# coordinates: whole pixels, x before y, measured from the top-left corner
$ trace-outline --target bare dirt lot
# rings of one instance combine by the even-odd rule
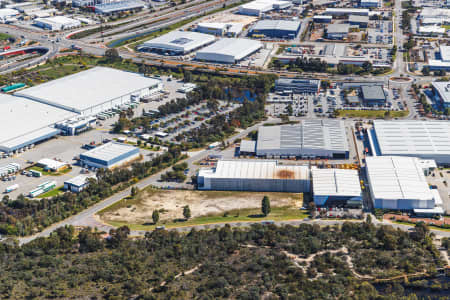
[[[191,213],[193,218],[201,216],[215,215],[223,213],[227,211],[251,208],[257,208],[261,207],[261,200],[266,195],[269,197],[272,207],[301,207],[303,203],[302,198],[302,194],[288,193],[239,192],[219,191],[197,191],[175,190],[159,190],[149,189],[141,192],[135,199],[125,199],[110,207],[99,214],[102,221],[117,221],[137,224],[151,222],[152,220],[152,214],[154,210],[160,210],[160,220],[171,220],[179,218],[183,218],[183,208],[186,204],[190,207]]]

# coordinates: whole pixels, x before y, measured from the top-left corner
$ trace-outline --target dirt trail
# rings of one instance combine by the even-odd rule
[[[198,265],[191,269],[183,272],[178,273],[174,278],[175,279],[179,278],[180,276],[187,275],[191,274],[196,271],[201,267],[201,264]],[[164,281],[162,283],[161,281],[160,287],[162,287],[166,285],[167,283],[168,282]],[[150,291],[151,291],[155,288],[151,288]]]

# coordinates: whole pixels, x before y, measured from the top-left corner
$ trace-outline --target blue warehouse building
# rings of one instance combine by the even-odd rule
[[[272,20],[261,20],[256,23],[250,31],[249,36],[258,36],[263,35],[264,37],[277,38],[293,39],[298,35],[301,25],[300,21],[273,20]]]
[[[138,158],[140,154],[138,148],[125,144],[114,142],[110,142],[103,145],[99,146],[80,155],[80,161],[82,166],[88,167],[110,169],[117,167]]]

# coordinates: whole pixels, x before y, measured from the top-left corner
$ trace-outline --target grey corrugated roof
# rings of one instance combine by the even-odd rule
[[[346,151],[349,149],[343,121],[337,120],[303,120],[300,124],[292,125],[271,126],[267,127],[263,126],[259,128],[257,146],[258,151],[278,149],[320,149]]]
[[[349,29],[349,24],[330,24],[327,28],[327,32],[328,34],[333,33],[348,33]]]
[[[301,22],[300,21],[278,20],[262,20],[257,22],[254,26],[252,30],[282,30],[297,31],[301,24]]]
[[[364,100],[371,100],[386,99],[385,92],[384,94],[384,90],[381,86],[377,85],[367,85],[365,86],[361,86],[361,90]]]
[[[358,23],[362,22],[367,23],[369,22],[369,17],[367,16],[354,15],[350,15],[349,18],[349,22],[360,22]]]
[[[254,153],[256,150],[256,141],[246,140],[242,140],[240,144],[240,150],[238,151],[243,152]]]

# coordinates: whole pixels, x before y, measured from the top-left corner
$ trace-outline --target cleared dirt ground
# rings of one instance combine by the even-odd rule
[[[283,207],[287,206],[302,207],[302,194],[286,193],[239,192],[217,191],[153,190],[144,190],[134,199],[123,200],[115,205],[107,209],[100,214],[100,218],[104,221],[119,221],[137,224],[142,223],[152,222],[152,214],[154,210],[160,210],[160,220],[171,220],[179,218],[183,218],[182,212],[185,205],[189,205],[191,211],[192,217],[196,217],[210,215],[217,215],[228,211],[251,208],[257,208],[261,207],[261,201],[265,194],[269,197],[272,207]]]

